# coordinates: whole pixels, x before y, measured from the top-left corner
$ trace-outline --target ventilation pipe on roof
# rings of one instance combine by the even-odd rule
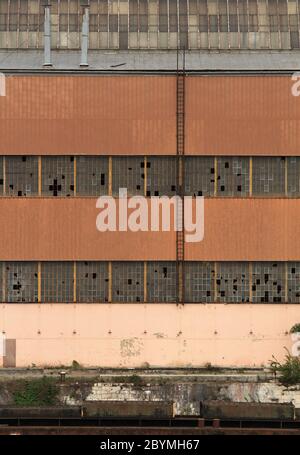
[[[81,61],[80,66],[83,67],[89,66],[88,63],[88,53],[89,33],[89,9],[87,6],[84,10],[83,20],[82,25],[82,29],[81,50]]]
[[[51,59],[51,27],[50,14],[50,10],[49,6],[46,6],[45,9],[44,33],[44,62],[43,66],[52,66]]]

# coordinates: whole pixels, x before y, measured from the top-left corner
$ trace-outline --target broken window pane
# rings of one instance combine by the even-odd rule
[[[143,262],[112,262],[112,298],[113,302],[122,302],[127,303],[144,302],[144,266]]]
[[[37,262],[7,262],[3,264],[5,268],[4,273],[6,281],[6,301],[10,303],[23,303],[38,302],[38,266]]]
[[[6,178],[6,195],[11,196],[17,196],[21,197],[30,196],[34,196],[38,195],[38,157],[32,156],[7,156],[5,160]]]
[[[74,271],[73,262],[42,262],[41,267],[41,296],[42,302],[49,303],[68,303],[73,302],[74,296]]]
[[[74,195],[74,156],[42,156],[42,195],[47,196],[65,196],[69,197]]]
[[[77,279],[76,288],[76,301],[79,303],[87,303],[108,302],[108,292],[109,282],[108,275],[108,262],[97,262],[77,262],[76,267],[76,281]]]
[[[176,275],[176,262],[147,262],[147,298],[148,302],[176,302],[176,282],[177,284]]]
[[[193,303],[199,302],[200,303],[209,303],[214,302],[214,278],[215,274],[213,262],[200,262],[197,261],[193,262],[186,262],[184,266],[185,280],[185,301]]]

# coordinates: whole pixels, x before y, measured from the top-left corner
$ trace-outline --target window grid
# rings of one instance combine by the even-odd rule
[[[76,265],[76,301],[79,303],[87,303],[108,302],[108,288],[109,284],[108,273],[108,262],[78,262]]]
[[[176,262],[149,262],[147,265],[147,290],[148,302],[176,302],[177,281],[176,276]]]
[[[49,303],[69,303],[73,302],[74,296],[74,273],[73,262],[42,262],[41,267],[41,296],[42,302]]]
[[[177,191],[177,162],[175,157],[155,157],[151,156],[147,158],[147,196],[161,196],[163,195],[170,196],[176,195]]]
[[[144,195],[144,180],[145,176],[144,165],[144,159],[141,155],[141,157],[113,157],[112,162],[112,188],[113,196],[119,196],[119,188],[127,188],[127,196],[136,195]]]
[[[249,196],[249,157],[217,157],[217,196],[233,196],[235,197],[239,196],[244,197]]]
[[[156,0],[123,1],[117,0],[90,0],[90,21],[89,48],[94,49],[150,49],[176,49],[177,45],[190,49],[233,49],[290,49],[299,48],[299,4],[292,0],[273,2],[269,0],[236,0],[232,1],[214,0],[182,0],[178,1]],[[43,42],[44,2],[40,0],[21,1],[18,8],[16,1],[1,0],[0,7],[0,36],[0,48],[42,48]],[[76,0],[68,1],[51,1],[51,13],[56,19],[52,32],[53,37],[52,48],[79,49],[83,10],[82,3]]]
[[[249,267],[248,263],[242,262],[219,262],[217,266],[216,289],[217,302],[240,303],[249,302]]]
[[[209,157],[198,156],[194,157],[186,156],[184,167],[185,176],[184,180],[185,190],[185,195],[211,197],[291,197],[300,198],[300,157]],[[78,156],[75,163],[73,156],[41,156],[41,182],[39,180],[39,158],[34,156],[10,156],[4,157],[0,156],[0,194],[6,196],[30,197],[38,195],[50,197],[89,196],[107,195],[109,191],[109,161],[108,157],[96,156]],[[170,197],[176,194],[177,184],[177,163],[176,156],[168,157],[164,156],[134,157],[112,157],[112,187],[114,196],[119,197],[119,188],[127,188],[128,196],[145,194],[145,182],[147,196],[159,196],[166,195]],[[251,183],[250,180],[250,158],[252,162]],[[76,167],[76,182],[73,181]],[[39,195],[39,182],[41,186],[41,192]],[[250,183],[252,191],[250,196]],[[143,169],[146,163],[147,169]],[[215,172],[217,179],[215,183]]]
[[[291,303],[300,303],[300,262],[288,262],[287,265],[288,293],[288,302]]]
[[[253,194],[257,196],[264,195],[273,196],[280,195],[285,196],[285,157],[253,157],[253,184],[252,188]]]
[[[285,263],[281,262],[263,262],[259,263],[253,263],[252,270],[252,301],[255,303],[280,303],[286,301],[285,290]]]
[[[108,194],[108,158],[99,156],[78,156],[76,159],[76,173],[77,177],[76,186],[76,194],[79,196],[99,196]]]
[[[184,266],[185,280],[185,301],[193,303],[199,302],[208,303],[214,302],[214,283],[215,277],[214,262],[186,262]]]
[[[4,262],[5,272],[5,277],[6,281],[5,285],[6,291],[6,301],[9,303],[25,303],[38,302],[38,266],[36,262]]]
[[[4,193],[4,180],[3,169],[4,171],[3,166],[4,168],[3,163],[4,157],[2,156],[0,156],[0,195],[1,197]]]
[[[5,194],[8,196],[16,196],[20,197],[25,196],[38,196],[38,157],[32,156],[8,156],[5,161],[6,175],[6,187]]]
[[[300,303],[300,262],[185,262],[185,303],[245,303],[250,301],[249,294],[251,294],[251,303]],[[112,302],[135,303],[144,301],[144,262],[112,262],[112,284],[109,283],[109,261],[98,261],[86,262],[80,261],[76,263],[76,302],[81,303],[95,303],[108,302],[109,288],[112,287]],[[0,301],[10,303],[31,303],[38,302],[38,262],[18,262],[1,262],[0,267]],[[41,262],[41,303],[68,303],[74,301],[74,262]],[[150,261],[147,264],[147,281],[146,286],[147,302],[152,303],[176,302],[177,281],[176,270],[176,262]],[[251,293],[248,285],[251,275]]]
[[[144,262],[112,262],[112,298],[114,302],[122,302],[126,303],[137,302],[144,302]]]
[[[287,192],[289,197],[299,197],[300,193],[300,158],[298,157],[288,157],[287,160],[287,173],[288,177],[287,182]]]
[[[58,196],[63,196],[68,197],[74,195],[74,156],[43,156],[42,159],[42,194],[45,195],[57,197]]]
[[[191,196],[202,196],[207,197],[214,196],[215,180],[215,170],[214,157],[185,157],[185,194]]]

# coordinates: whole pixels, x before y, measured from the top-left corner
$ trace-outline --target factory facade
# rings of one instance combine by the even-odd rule
[[[3,75],[0,111],[0,330],[5,339],[6,353],[1,357],[3,367],[39,365],[69,365],[74,360],[85,366],[120,367],[196,367],[205,365],[247,367],[266,366],[273,355],[282,359],[286,347],[293,352],[297,338],[289,332],[300,319],[300,249],[299,230],[300,208],[300,100],[298,96],[299,28],[298,1],[163,1],[50,1],[27,0],[22,2],[2,1],[0,7],[0,71]],[[194,222],[200,200],[202,231],[195,241],[188,241],[187,205],[173,203],[170,230],[156,222],[155,229],[142,229],[143,221],[136,214],[134,230],[119,222],[125,201],[129,216],[137,203],[144,205],[140,213],[151,217],[151,201],[189,199]],[[116,229],[98,228],[104,199],[114,201]],[[186,230],[175,228],[178,221]],[[120,189],[127,190],[120,199]]]

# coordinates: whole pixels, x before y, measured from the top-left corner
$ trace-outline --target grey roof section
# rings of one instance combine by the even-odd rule
[[[53,66],[50,71],[85,71],[121,72],[134,71],[143,72],[176,71],[177,63],[177,53],[170,51],[89,51],[88,58],[89,66],[85,68],[80,68],[81,51],[72,51],[52,51],[51,55]],[[186,52],[186,71],[193,71],[282,71],[300,71],[300,51],[257,51],[197,52]],[[43,51],[35,50],[0,51],[0,71],[34,71],[49,70],[48,66],[43,68]],[[180,54],[180,62],[182,62],[182,54]]]

